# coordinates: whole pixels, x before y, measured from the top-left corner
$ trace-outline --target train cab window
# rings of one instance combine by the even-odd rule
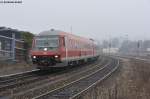
[[[56,50],[59,46],[59,40],[58,36],[54,36],[56,37],[36,37],[35,40],[35,49],[41,50],[39,49],[44,50],[42,49],[47,48],[49,50]]]

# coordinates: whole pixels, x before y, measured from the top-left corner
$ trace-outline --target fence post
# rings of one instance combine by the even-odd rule
[[[12,33],[12,58],[14,62],[15,58],[15,47],[16,45],[15,42],[16,44],[15,39],[15,33]]]

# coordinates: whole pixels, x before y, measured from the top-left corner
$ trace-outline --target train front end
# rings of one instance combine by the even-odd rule
[[[54,35],[56,36],[54,36],[50,35],[48,36],[38,36],[34,38],[33,43],[31,54],[31,56],[33,64],[36,64],[37,68],[42,69],[48,69],[52,67],[57,67],[57,65],[61,63],[61,59],[60,44],[59,36]]]

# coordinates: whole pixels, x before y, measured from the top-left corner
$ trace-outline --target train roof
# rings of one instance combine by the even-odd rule
[[[51,29],[51,30],[44,31],[39,33],[38,36],[42,36],[53,35],[62,35],[60,33],[64,32],[63,31]]]
[[[44,36],[57,35],[66,36],[70,36],[70,37],[82,40],[89,41],[95,41],[92,39],[93,40],[79,36],[69,33],[67,33],[63,31],[51,29],[51,30],[44,31],[39,33],[37,36]]]

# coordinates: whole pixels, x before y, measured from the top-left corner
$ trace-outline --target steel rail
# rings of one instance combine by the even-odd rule
[[[31,75],[37,72],[39,72],[39,69],[35,69],[35,70],[23,72],[18,73],[14,74],[7,75],[1,76],[0,77],[0,81],[1,79],[0,84],[1,85],[2,83],[6,83],[17,79],[25,78],[22,76],[26,75],[25,76],[29,74],[31,74]],[[94,64],[91,64],[92,67]],[[14,78],[15,77],[17,78]],[[11,78],[13,79],[10,79]]]
[[[21,72],[13,74],[6,75],[0,76],[0,85],[4,83],[11,82],[12,81],[26,77],[28,74],[28,76],[33,74],[39,71],[39,69],[34,69],[34,70],[23,72]]]
[[[64,90],[63,89],[68,87],[69,86],[70,86],[75,83],[79,82],[79,81],[89,77],[102,70],[108,66],[109,64],[108,62],[106,65],[99,69],[94,72],[93,73],[80,78],[81,79],[78,79],[72,82],[60,87],[50,91],[46,93],[40,95],[33,98],[31,99],[41,99],[46,96],[52,93],[56,92],[60,90]]]
[[[33,78],[33,79],[30,79],[30,78],[29,79],[25,79],[24,81],[22,81],[19,79],[19,81],[17,80],[15,82],[12,82],[10,84],[4,84],[4,86],[0,86],[0,91],[3,91],[4,89],[16,88],[16,87],[18,88],[21,88],[16,86],[21,86],[23,87],[22,85],[27,85],[27,84],[30,84],[30,82],[32,82],[35,83],[36,81],[40,81],[40,80],[46,80],[46,78],[44,78],[49,76],[45,76],[40,78]],[[104,61],[106,59],[102,58],[100,61],[94,62],[95,63],[90,65],[92,67],[94,66],[94,64],[98,64],[99,62]],[[39,86],[35,88],[32,88],[32,91],[33,89],[36,89],[42,86]],[[26,92],[27,91],[28,92],[30,89],[29,89],[25,91]],[[21,92],[18,91],[19,93]],[[35,79],[34,81],[33,79]],[[3,96],[2,94],[1,96]],[[87,69],[90,70],[90,69]],[[46,82],[49,83],[49,82]],[[5,97],[5,94],[4,97]],[[83,66],[82,66],[83,67]],[[35,77],[36,77],[36,76]],[[21,82],[20,81],[21,81]],[[45,82],[45,81],[44,82]],[[39,82],[40,83],[40,82]],[[32,84],[32,83],[31,84]],[[43,85],[42,85],[43,86]]]
[[[93,67],[91,68],[90,68],[85,71],[78,73],[72,76],[76,76],[80,74],[85,73],[88,71],[91,71],[93,69],[98,68],[95,66],[101,62],[97,62],[95,63],[90,65],[90,67]],[[28,90],[24,91],[24,93],[31,92],[29,91],[33,92],[33,90],[37,91],[35,90],[40,89],[49,85],[50,82],[45,84],[44,85],[33,88]],[[105,59],[100,60],[103,61],[102,63],[106,61]],[[22,92],[18,94],[16,95],[19,96],[20,96]],[[68,77],[71,78],[73,77]],[[101,65],[102,65],[102,64],[101,63]]]
[[[114,55],[113,56],[121,58],[132,59],[143,61],[149,63],[150,63],[150,60],[148,59],[144,59],[139,57],[127,56]]]
[[[79,95],[81,95],[85,92],[93,87],[108,77],[117,69],[118,69],[120,63],[118,59],[118,61],[117,66],[113,69],[111,70],[113,71],[111,71],[106,75],[100,79],[96,82],[91,85],[85,89],[78,93],[69,98],[70,99],[76,99],[76,98],[81,96]]]

